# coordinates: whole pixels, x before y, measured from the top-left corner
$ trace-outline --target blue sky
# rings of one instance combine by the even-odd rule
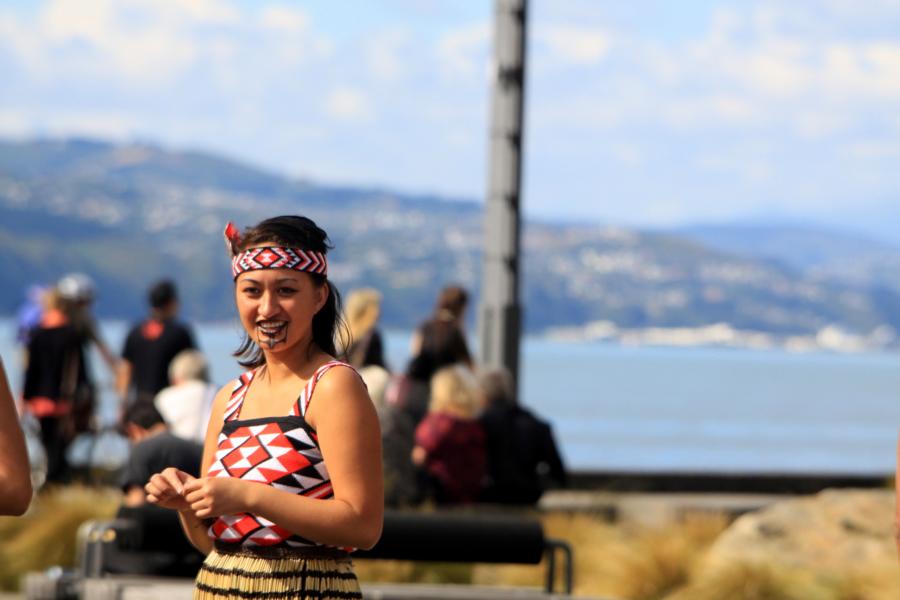
[[[666,227],[698,222],[769,219],[828,223],[884,234],[895,217],[900,177],[900,3],[896,0],[674,1],[531,0],[524,209],[532,217]],[[378,0],[287,2],[209,0],[44,0],[0,4],[0,136],[88,135],[121,140],[151,140],[173,148],[202,148],[224,153],[284,173],[337,184],[360,184],[480,200],[485,189],[490,53],[493,7],[492,1]]]

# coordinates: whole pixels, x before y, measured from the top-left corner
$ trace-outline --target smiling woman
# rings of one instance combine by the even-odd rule
[[[376,414],[361,379],[349,365],[336,360],[335,333],[339,323],[340,295],[327,279],[327,234],[307,218],[291,216],[268,219],[240,234],[231,223],[225,230],[232,261],[236,305],[246,336],[235,355],[248,371],[217,394],[209,425],[200,478],[171,467],[151,477],[146,487],[149,501],[179,511],[184,531],[193,544],[208,555],[197,577],[195,597],[362,598],[348,555],[355,548],[371,548],[380,536],[383,514],[380,436]]]

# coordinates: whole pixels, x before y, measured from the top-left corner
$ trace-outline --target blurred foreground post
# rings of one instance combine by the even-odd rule
[[[520,194],[524,82],[525,78],[526,0],[495,0],[495,58],[489,146],[490,158],[485,223],[485,235],[479,333],[481,362],[486,367],[505,367],[510,370],[518,388],[519,343],[522,311],[519,301]]]

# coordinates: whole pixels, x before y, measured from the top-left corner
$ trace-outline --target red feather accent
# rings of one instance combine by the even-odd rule
[[[227,248],[232,254],[236,254],[238,246],[240,242],[240,230],[233,224],[235,223],[229,221],[226,226],[224,232]]]

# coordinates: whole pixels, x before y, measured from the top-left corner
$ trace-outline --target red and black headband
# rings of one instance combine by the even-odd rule
[[[325,253],[290,247],[271,246],[253,247],[241,252],[238,248],[240,243],[240,232],[230,221],[226,227],[224,233],[227,245],[232,255],[232,274],[235,279],[242,273],[247,271],[265,269],[286,269],[304,272],[316,273],[327,277],[327,262]]]

